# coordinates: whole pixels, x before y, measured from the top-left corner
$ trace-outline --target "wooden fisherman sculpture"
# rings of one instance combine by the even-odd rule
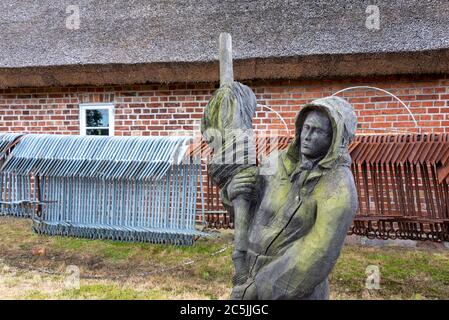
[[[357,194],[350,166],[351,160],[348,150],[348,146],[355,133],[357,122],[354,110],[348,102],[338,97],[326,97],[305,105],[298,114],[295,124],[296,130],[295,139],[286,150],[272,154],[260,168],[253,166],[232,172],[221,184],[222,199],[225,206],[237,219],[239,214],[247,215],[241,224],[236,226],[236,248],[243,252],[244,262],[235,263],[238,279],[234,278],[234,286],[231,295],[231,299],[328,299],[329,292],[327,279],[339,255],[348,229],[356,212],[357,204]],[[247,208],[244,212],[234,200],[239,199],[246,199]],[[274,170],[265,170],[264,166],[274,165]]]

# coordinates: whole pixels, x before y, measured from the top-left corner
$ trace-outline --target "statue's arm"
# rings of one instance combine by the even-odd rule
[[[310,232],[305,236],[297,241],[276,259],[265,267],[261,271],[256,277],[256,285],[259,296],[266,299],[278,299],[299,298],[311,294],[316,286],[326,279],[333,267],[340,253],[348,229],[353,219],[357,205],[355,186],[352,179],[344,179],[337,182],[333,192],[326,195],[326,199],[317,199],[316,216],[316,221]]]

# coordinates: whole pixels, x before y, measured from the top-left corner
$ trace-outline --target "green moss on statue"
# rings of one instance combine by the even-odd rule
[[[246,220],[239,226],[240,237],[236,237],[236,246],[245,251],[245,269],[247,273],[241,283],[234,283],[231,299],[328,299],[328,277],[339,255],[348,229],[356,212],[357,204],[357,195],[350,167],[351,161],[348,150],[348,146],[355,133],[357,120],[352,107],[343,99],[336,97],[328,97],[316,100],[302,108],[296,120],[296,137],[287,150],[274,154],[257,170],[244,170],[229,176],[222,186],[222,200],[228,211],[233,212],[237,209],[234,199],[245,195],[247,199],[251,199]],[[240,230],[246,230],[244,239],[242,239]],[[266,166],[274,166],[273,170],[267,170]],[[265,171],[273,174],[264,175]]]

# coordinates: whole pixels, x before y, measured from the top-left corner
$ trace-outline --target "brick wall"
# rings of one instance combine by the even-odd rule
[[[58,133],[63,134],[79,134],[79,103],[106,102],[113,102],[115,106],[115,134],[119,136],[132,135],[166,135],[172,133],[198,131],[203,110],[212,93],[216,88],[216,84],[206,83],[190,84],[181,83],[170,85],[151,84],[147,85],[88,87],[16,88],[0,89],[0,132]],[[259,107],[254,123],[256,130],[263,131],[270,129],[278,130],[285,135],[294,134],[294,119],[301,105],[351,86],[373,86],[382,88],[396,95],[408,105],[417,120],[421,130],[425,132],[449,132],[449,78],[445,76],[428,76],[424,77],[394,77],[371,79],[356,79],[317,81],[257,81],[245,82],[255,91],[259,104],[268,106],[280,114],[288,125],[290,132],[286,132],[283,124],[275,113]],[[341,94],[355,106],[359,122],[359,133],[383,133],[394,130],[418,131],[406,109],[391,97],[381,92],[364,89],[358,89]],[[219,199],[214,199],[215,206],[220,208]]]
[[[115,135],[165,135],[173,132],[198,130],[203,109],[217,84],[205,83],[192,84],[180,83],[171,85],[154,84],[148,85],[89,87],[14,88],[0,90],[0,132],[14,131],[19,132],[42,133],[79,134],[79,103],[96,102],[114,102],[116,115],[115,122]],[[259,103],[270,107],[282,115],[293,135],[294,118],[302,105],[317,98],[329,95],[344,88],[357,85],[380,87],[396,95],[408,105],[423,131],[428,132],[449,132],[449,80],[447,76],[428,76],[424,77],[399,77],[319,81],[256,81],[246,82],[255,92]],[[391,97],[381,92],[364,89],[358,89],[341,94],[353,104],[359,119],[359,132],[371,133],[398,130],[417,131],[411,117],[403,107]],[[284,130],[284,126],[275,113],[263,108],[259,108],[253,124],[257,130],[277,129]]]

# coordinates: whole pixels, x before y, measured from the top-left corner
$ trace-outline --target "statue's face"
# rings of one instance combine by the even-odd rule
[[[313,110],[308,113],[302,127],[301,134],[301,143],[300,150],[302,155],[310,159],[316,159],[324,157],[331,146],[332,140],[332,130],[329,118],[322,112]]]

